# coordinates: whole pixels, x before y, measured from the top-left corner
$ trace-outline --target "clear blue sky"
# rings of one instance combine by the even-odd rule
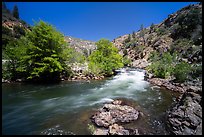
[[[152,23],[157,24],[164,20],[168,15],[173,13],[182,8],[190,4],[194,4],[197,2],[5,2],[8,9],[12,10],[14,5],[16,4],[19,10],[20,18],[25,21],[32,26],[34,24],[33,20],[38,21],[40,19],[51,24],[57,28],[61,32],[65,35],[83,39],[88,40],[96,41],[102,38],[106,38],[112,40],[117,37],[126,34],[131,33],[134,31],[138,31],[142,23],[146,27],[150,26]]]

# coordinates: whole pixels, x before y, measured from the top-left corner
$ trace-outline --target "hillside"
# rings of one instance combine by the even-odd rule
[[[86,40],[81,40],[83,39],[76,38],[69,36],[65,36],[65,41],[69,43],[71,47],[75,47],[73,48],[78,52],[82,53],[83,54],[87,57],[91,54],[92,51],[96,49],[96,47],[95,42]]]
[[[2,5],[2,26],[3,26],[12,30],[14,29],[14,26],[19,26],[25,29],[30,29],[30,26],[24,21],[20,19],[18,19],[12,15],[11,11],[8,10],[5,5]]]
[[[194,5],[190,5],[181,9],[173,14],[169,15],[164,21],[159,24],[153,24],[147,28],[142,28],[134,34],[127,34],[119,37],[113,40],[113,42],[120,51],[120,55],[121,54],[130,58],[132,62],[131,66],[135,67],[144,68],[148,66],[150,62],[149,59],[150,55],[153,51],[157,51],[161,53],[168,51],[178,51],[182,56],[181,60],[185,60],[189,63],[202,63],[202,4],[196,4]]]
[[[18,39],[22,36],[25,36],[26,31],[30,31],[31,29],[30,25],[29,25],[24,21],[19,18],[18,19],[12,15],[11,11],[9,11],[6,7],[4,3],[2,5],[2,58],[4,59],[6,58],[4,54],[4,49],[5,51],[6,46],[9,42],[14,41],[17,39]]]

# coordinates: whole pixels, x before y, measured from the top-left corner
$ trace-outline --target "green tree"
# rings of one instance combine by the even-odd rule
[[[152,23],[150,27],[150,33],[153,32],[154,28],[154,24]]]
[[[15,18],[19,19],[19,13],[17,5],[15,5],[13,9],[13,13],[12,13]]]
[[[173,73],[176,79],[174,80],[177,82],[183,82],[187,79],[189,74],[191,71],[191,65],[187,63],[182,61],[183,62],[180,62],[175,66],[174,71]]]
[[[6,46],[9,42],[10,41],[14,38],[13,37],[11,29],[8,28],[4,26],[2,26],[2,50],[4,50]]]
[[[16,25],[15,27],[14,25],[13,31],[14,29],[15,34],[14,32],[14,37],[16,38],[20,38],[21,36],[25,36],[26,31],[25,31],[23,27]]]
[[[97,50],[93,52],[92,53],[89,57],[89,68],[91,69],[95,68],[94,69],[98,71],[98,73],[105,73],[107,75],[112,75],[114,70],[119,68],[123,67],[122,58],[122,57],[119,53],[118,55],[118,50],[110,41],[105,39],[102,39],[97,42],[96,41],[97,49]]]
[[[24,61],[27,66],[26,68],[22,70],[28,72],[28,77],[26,78],[33,80],[41,80],[45,81],[50,80],[59,80],[60,76],[61,71],[62,72],[63,68],[64,60],[61,54],[63,49],[62,46],[66,44],[64,40],[64,39],[63,35],[59,32],[52,26],[42,21],[41,21],[35,25],[32,29],[32,31],[28,33],[28,38],[32,44],[31,45],[28,49],[27,52],[27,56],[25,56]]]
[[[135,30],[134,32],[133,30],[132,37],[133,39],[136,38]]]
[[[127,43],[131,41],[131,35],[129,34],[127,39],[125,39],[124,43]]]
[[[16,80],[18,78],[19,78],[23,77],[26,72],[25,71],[21,73],[22,72],[18,70],[22,70],[21,69],[26,66],[20,61],[26,56],[26,51],[28,46],[30,45],[28,41],[25,37],[21,37],[20,39],[16,40],[10,41],[5,48],[5,57],[7,60],[7,61],[4,65],[3,76],[5,79]]]

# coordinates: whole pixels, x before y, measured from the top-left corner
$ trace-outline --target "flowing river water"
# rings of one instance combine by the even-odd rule
[[[90,123],[90,118],[93,112],[103,105],[103,103],[109,102],[117,98],[123,99],[140,109],[144,114],[144,118],[139,120],[135,123],[130,124],[129,126],[138,128],[140,134],[154,134],[158,135],[163,134],[169,134],[165,127],[165,111],[171,106],[178,94],[152,85],[144,80],[144,71],[136,69],[121,69],[116,76],[106,79],[98,81],[93,81],[89,82],[85,81],[76,82],[64,81],[57,84],[44,84],[40,85],[24,83],[2,84],[2,133],[6,135],[13,134],[39,134],[44,130],[56,126],[60,126],[62,130],[76,134],[90,134],[87,124]]]

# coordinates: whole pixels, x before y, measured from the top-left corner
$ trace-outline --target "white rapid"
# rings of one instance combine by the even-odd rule
[[[102,103],[109,102],[113,101],[113,99],[118,98],[129,98],[135,100],[140,97],[141,92],[145,92],[149,86],[148,82],[144,80],[144,75],[145,75],[143,70],[132,70],[120,69],[118,74],[117,75],[101,84],[97,84],[94,88],[83,88],[83,84],[84,85],[89,83],[84,83],[77,85],[80,89],[80,93],[79,91],[77,94],[77,88],[75,87],[75,89],[70,89],[72,90],[76,90],[73,94],[71,94],[64,96],[46,99],[41,101],[41,103],[39,104],[44,111],[51,110],[55,112],[58,111],[64,112],[64,110],[71,111],[76,110],[74,109],[79,109],[82,107],[89,107],[95,105],[101,105]],[[70,92],[68,88],[70,87],[67,87],[67,92]],[[66,90],[66,87],[62,87],[62,88]]]
[[[143,70],[132,70],[120,69],[118,74],[111,79],[106,81],[105,83],[92,89],[89,89],[77,96],[68,97],[68,96],[64,98],[65,102],[69,100],[73,103],[71,103],[73,108],[75,108],[83,106],[89,106],[106,102],[110,102],[111,101],[115,98],[130,98],[136,100],[137,100],[137,94],[141,92],[145,92],[147,89],[145,88],[149,87],[149,83],[148,82],[144,80],[144,75],[145,75]]]

